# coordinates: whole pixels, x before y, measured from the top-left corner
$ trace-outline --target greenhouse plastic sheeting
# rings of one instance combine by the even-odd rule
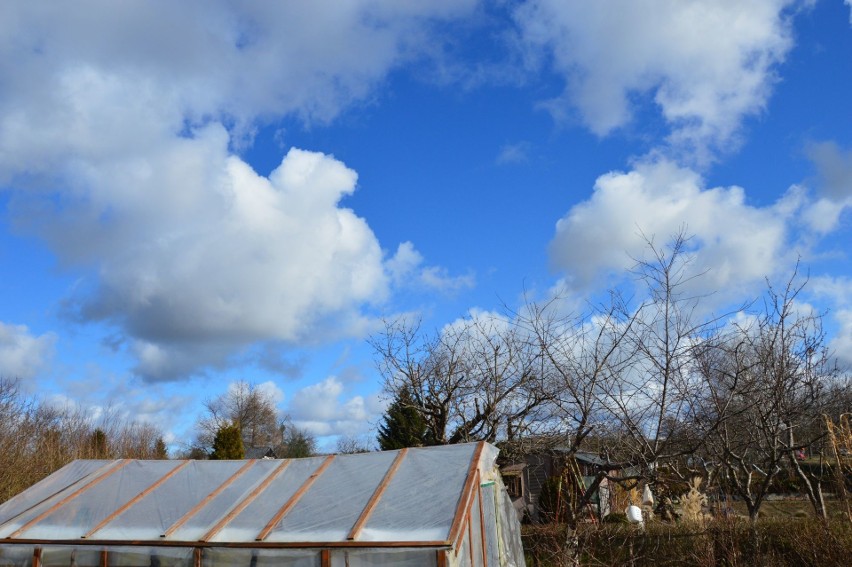
[[[268,541],[286,542],[291,541],[341,541],[345,539],[396,457],[394,452],[366,453],[357,459],[350,455],[338,456],[293,509],[270,533]],[[407,534],[403,534],[402,541],[413,539]]]
[[[33,550],[31,546],[9,545],[11,546],[0,546],[0,567],[31,567],[33,556]]]
[[[437,565],[435,553],[421,549],[396,549],[394,550],[358,550],[334,551],[331,555],[331,567],[433,567]]]
[[[453,446],[434,447],[428,451],[410,451],[397,472],[364,528],[361,539],[367,541],[395,540],[407,533],[416,539],[425,541],[446,539],[454,517],[455,510],[445,505],[445,501],[452,499],[452,487],[461,486],[465,480],[470,458],[462,452],[453,450]],[[439,474],[423,476],[423,470],[439,470]]]
[[[40,512],[59,500],[64,494],[68,493],[82,480],[88,480],[107,469],[116,465],[115,461],[97,460],[78,460],[69,464],[33,486],[25,492],[14,497],[0,506],[0,537],[4,537],[25,522],[34,517]],[[17,522],[5,525],[11,518],[16,518]]]
[[[111,539],[142,540],[157,539],[189,510],[195,506],[241,468],[242,463],[238,461],[210,461],[208,462],[190,462],[149,494],[92,535],[96,539]],[[204,525],[196,532],[203,536]]]
[[[320,554],[318,550],[292,550],[262,549],[258,550],[246,549],[205,549],[202,558],[202,567],[321,567]]]
[[[496,486],[495,482],[491,481],[482,485],[480,491],[483,504],[483,515],[486,526],[493,525],[497,525],[496,506],[496,497],[495,490]],[[499,560],[499,547],[497,539],[498,535],[496,530],[485,530],[487,565],[500,565]]]
[[[519,524],[495,466],[498,450],[487,442],[350,455],[339,455],[287,460],[215,461],[76,461],[0,506],[0,567],[224,567],[413,565],[523,566]]]

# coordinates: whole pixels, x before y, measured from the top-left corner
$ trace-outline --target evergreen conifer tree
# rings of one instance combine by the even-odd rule
[[[398,393],[396,398],[389,407],[384,418],[384,423],[379,426],[378,442],[381,450],[393,450],[408,447],[424,446],[434,444],[430,441],[425,420],[418,410],[417,405],[409,389],[405,387]]]
[[[162,437],[157,437],[154,448],[154,459],[168,459],[168,450],[164,440]]]
[[[244,459],[245,455],[244,448],[239,425],[235,424],[221,426],[215,436],[213,444],[213,451],[210,456],[210,460]]]

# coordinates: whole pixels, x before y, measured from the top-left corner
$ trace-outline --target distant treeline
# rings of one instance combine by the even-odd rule
[[[19,380],[0,377],[0,473],[0,502],[5,501],[75,459],[102,459],[127,458],[163,459],[168,457],[161,430],[150,424],[137,422],[121,417],[117,412],[108,410],[94,420],[87,410],[72,406],[58,407],[23,393]]]

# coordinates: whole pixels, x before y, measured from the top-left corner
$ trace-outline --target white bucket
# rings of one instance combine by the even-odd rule
[[[640,507],[633,505],[629,505],[625,512],[629,522],[636,523],[643,523],[642,513]]]

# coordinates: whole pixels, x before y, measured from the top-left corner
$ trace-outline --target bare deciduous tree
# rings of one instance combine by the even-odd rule
[[[432,335],[423,332],[418,325],[402,320],[387,322],[384,331],[370,340],[379,358],[378,362],[386,392],[396,398],[403,388],[408,389],[417,410],[423,415],[431,439],[438,444],[449,444],[483,439],[493,441],[499,438],[514,438],[523,430],[537,408],[541,407],[549,394],[542,386],[537,350],[507,321],[498,317],[481,315],[446,327],[440,334]]]
[[[752,520],[756,519],[764,499],[776,477],[784,470],[793,471],[818,515],[825,518],[820,474],[811,474],[803,468],[798,457],[823,437],[822,414],[830,408],[831,400],[827,394],[838,386],[839,371],[831,362],[822,328],[821,315],[813,313],[808,306],[798,304],[797,299],[804,286],[795,273],[781,290],[769,285],[761,312],[746,322],[736,324],[733,331],[715,352],[715,361],[710,361],[706,354],[702,365],[710,406],[720,419],[720,424],[708,438],[706,448],[720,464],[722,481],[743,499]]]
[[[667,247],[660,248],[648,239],[651,260],[638,261],[634,270],[644,296],[641,303],[624,314],[632,323],[623,342],[631,352],[630,363],[600,392],[607,410],[619,426],[620,453],[637,466],[641,475],[653,480],[663,464],[671,466],[683,457],[692,454],[703,441],[703,429],[696,426],[701,399],[701,384],[695,369],[695,352],[714,335],[720,316],[703,312],[702,295],[693,291],[695,280],[704,274],[691,272],[687,236],[682,232],[675,235]]]
[[[230,385],[226,392],[214,398],[208,399],[203,403],[207,414],[197,422],[198,435],[196,445],[207,450],[211,447],[217,431],[222,427],[233,424],[240,428],[244,447],[277,447],[283,443],[281,424],[283,420],[276,407],[275,402],[270,394],[255,384],[242,380]]]

